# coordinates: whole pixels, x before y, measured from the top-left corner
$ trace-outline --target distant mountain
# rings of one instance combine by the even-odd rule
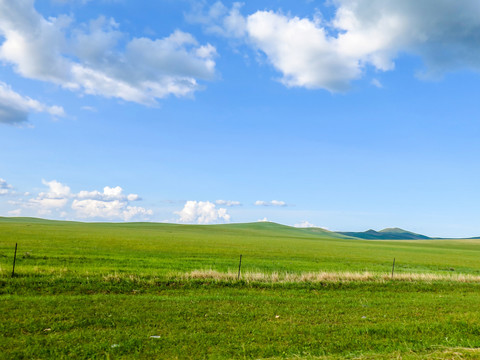
[[[398,228],[387,228],[380,231],[376,231],[371,229],[364,232],[337,232],[340,234],[361,239],[384,239],[395,240],[393,239],[407,240],[430,239],[430,237],[405,230]]]

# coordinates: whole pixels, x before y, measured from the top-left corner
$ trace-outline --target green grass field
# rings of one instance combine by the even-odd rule
[[[318,230],[298,229],[267,223],[204,226],[140,223],[124,224],[90,224],[29,219],[0,218],[0,358],[9,359],[110,358],[178,359],[273,358],[314,359],[361,358],[369,359],[480,358],[480,268],[480,240],[357,240]],[[239,254],[243,254],[241,279],[188,276],[200,269],[206,274],[237,273]],[[338,274],[335,279],[316,281],[287,281],[287,275],[299,277],[304,273]],[[377,280],[350,280],[342,273],[369,273]],[[14,244],[18,243],[16,276],[11,278]],[[267,281],[256,281],[249,273],[265,274]],[[389,279],[393,258],[396,258],[395,279]],[[471,276],[471,282],[456,281],[461,274]],[[416,274],[431,274],[427,280],[408,276]],[[275,275],[283,281],[269,281]]]

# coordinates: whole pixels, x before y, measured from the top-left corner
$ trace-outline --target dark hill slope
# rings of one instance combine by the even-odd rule
[[[390,240],[410,240],[431,239],[427,236],[415,233],[398,228],[387,228],[380,231],[376,231],[371,229],[364,232],[338,232],[341,234],[351,237],[362,239],[367,239]]]

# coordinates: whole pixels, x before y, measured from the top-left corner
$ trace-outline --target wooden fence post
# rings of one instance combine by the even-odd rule
[[[17,248],[17,244],[18,246],[17,242],[15,246],[15,251],[13,263],[12,275],[12,279],[15,275],[15,264],[16,260]]]
[[[242,259],[242,255],[240,255],[240,259],[239,264],[238,273],[237,280],[239,280],[241,272],[241,265]]]
[[[392,280],[394,276],[395,260],[395,257],[393,260],[392,271],[392,275],[391,273]]]

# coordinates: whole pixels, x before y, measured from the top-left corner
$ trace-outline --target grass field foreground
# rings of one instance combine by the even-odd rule
[[[334,238],[273,224],[257,224],[214,226],[185,226],[162,224],[89,224],[20,219],[1,219],[0,224],[0,300],[2,311],[0,318],[0,359],[119,358],[216,359],[243,358],[284,359],[326,359],[349,358],[373,359],[480,358],[480,297],[478,240],[368,241]],[[16,277],[10,278],[14,244],[19,243]],[[236,279],[239,253],[243,255],[242,278]],[[397,259],[395,278],[389,276],[393,256]]]

